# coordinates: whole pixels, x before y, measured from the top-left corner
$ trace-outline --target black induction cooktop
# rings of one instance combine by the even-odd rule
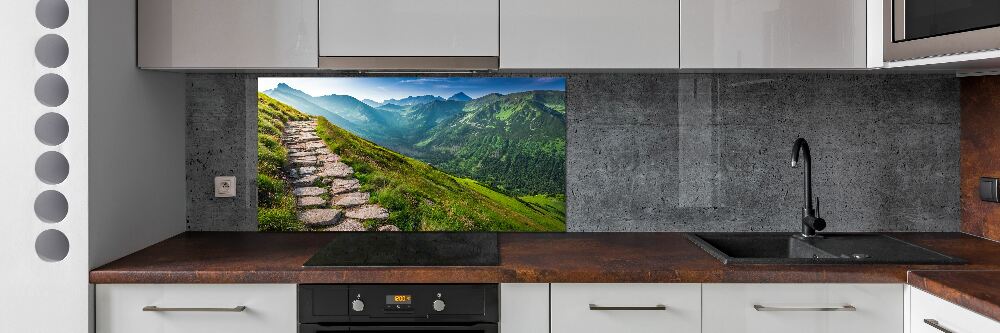
[[[347,232],[336,234],[332,241],[326,245],[302,265],[308,267],[351,266],[495,266],[499,264],[498,234],[493,233],[450,232]]]

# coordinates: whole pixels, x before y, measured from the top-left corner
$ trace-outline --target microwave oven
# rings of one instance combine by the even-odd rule
[[[909,60],[1000,49],[1000,1],[996,0],[883,0],[884,18],[883,28],[884,42],[884,60],[888,62]]]

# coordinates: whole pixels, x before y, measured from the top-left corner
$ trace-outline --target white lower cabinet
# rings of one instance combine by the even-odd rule
[[[297,331],[296,288],[295,284],[232,284],[220,285],[144,284],[101,284],[96,286],[96,332],[101,333],[201,333],[235,332],[246,333],[293,333]]]
[[[905,287],[901,284],[703,284],[703,333],[833,333],[837,332],[858,333],[903,333],[904,307],[903,302]]]
[[[701,284],[551,284],[551,333],[622,332],[638,333],[651,332],[696,333],[701,331]]]
[[[515,283],[501,285],[500,333],[585,333],[589,332],[754,333],[1000,333],[1000,323],[917,289],[897,284],[638,284]],[[202,285],[167,284],[102,284],[96,286],[96,333],[205,333],[228,332],[253,333],[293,333],[297,331],[297,311],[296,286],[292,284],[224,284]]]
[[[500,285],[500,333],[549,333],[549,283],[505,283]]]
[[[1000,323],[918,289],[910,287],[910,310],[909,321],[910,333],[1000,333]]]

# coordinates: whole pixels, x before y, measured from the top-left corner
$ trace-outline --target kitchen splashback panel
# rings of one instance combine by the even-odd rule
[[[797,231],[802,197],[801,170],[789,167],[792,141],[799,136],[807,138],[813,150],[814,194],[821,198],[821,214],[829,223],[828,231],[958,231],[959,223],[959,83],[955,76],[857,73],[653,74],[566,74],[566,117],[566,230],[575,231]],[[240,180],[256,178],[256,124],[258,76],[251,74],[192,74],[188,76],[188,221],[190,230],[257,230],[255,189]],[[238,178],[237,198],[212,198],[212,177],[234,172]],[[529,75],[490,75],[502,77],[533,77]]]
[[[257,215],[260,231],[464,231],[481,232],[504,231],[565,231],[566,106],[564,77],[515,78],[493,77],[259,77],[257,99]]]

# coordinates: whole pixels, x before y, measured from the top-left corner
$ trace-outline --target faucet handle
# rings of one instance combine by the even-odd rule
[[[819,196],[816,196],[815,199],[816,203],[815,204],[815,215],[818,219],[820,216],[820,201]]]

